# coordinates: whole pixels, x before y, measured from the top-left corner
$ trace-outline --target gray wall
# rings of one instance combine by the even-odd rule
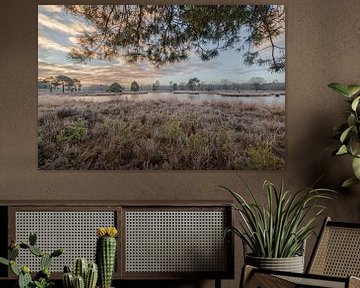
[[[286,110],[287,147],[286,168],[281,171],[249,171],[237,172],[229,171],[195,172],[191,171],[169,172],[80,171],[76,172],[64,171],[37,171],[37,4],[58,4],[58,1],[26,1],[0,4],[0,69],[1,73],[0,82],[0,200],[54,200],[58,199],[73,200],[217,200],[230,198],[209,188],[213,184],[222,184],[235,188],[241,184],[237,176],[241,175],[256,191],[258,197],[264,202],[265,196],[261,189],[262,183],[266,178],[279,184],[282,178],[289,189],[294,190],[310,184],[322,174],[321,185],[338,190],[338,198],[330,204],[329,215],[338,220],[360,222],[360,196],[359,186],[346,191],[339,188],[342,180],[351,174],[351,164],[346,157],[334,158],[325,149],[332,144],[332,127],[342,118],[345,107],[344,99],[329,90],[326,85],[333,81],[351,83],[360,83],[360,22],[357,20],[360,14],[360,2],[356,0],[313,0],[291,1],[282,1],[286,6],[286,51],[287,55],[286,86],[287,91]],[[225,287],[237,287],[239,278],[238,272],[235,281],[225,281]],[[241,270],[241,252],[236,252],[237,259],[236,270]],[[219,3],[216,1],[197,1],[198,4]],[[212,286],[212,282],[205,282],[202,286]],[[233,0],[227,4],[243,4]],[[269,3],[266,1],[251,1],[252,3]],[[308,251],[312,249],[310,241]]]

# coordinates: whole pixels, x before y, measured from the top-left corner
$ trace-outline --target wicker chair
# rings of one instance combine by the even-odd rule
[[[316,244],[305,274],[271,271],[270,270],[258,269],[248,265],[244,266],[241,279],[240,287],[247,288],[301,287],[314,287],[351,288],[360,287],[360,248],[360,224],[333,222],[330,218],[326,218],[321,230],[321,232]]]

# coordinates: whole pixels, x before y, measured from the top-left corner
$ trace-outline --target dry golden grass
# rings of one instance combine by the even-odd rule
[[[135,169],[144,170],[151,169],[182,170],[187,169],[206,170],[277,169],[284,167],[285,151],[285,113],[283,105],[275,106],[256,104],[227,103],[219,101],[206,101],[200,105],[175,101],[136,101],[116,100],[105,102],[85,102],[73,100],[61,103],[39,103],[39,123],[38,138],[39,151],[38,164],[40,169],[106,169]]]

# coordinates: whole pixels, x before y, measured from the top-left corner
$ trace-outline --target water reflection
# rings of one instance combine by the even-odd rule
[[[254,104],[259,103],[271,105],[285,105],[285,96],[283,95],[275,97],[276,92],[271,96],[243,97],[237,97],[221,96],[217,94],[204,93],[194,94],[174,94],[170,92],[163,92],[159,93],[155,92],[150,92],[146,94],[122,94],[108,95],[104,94],[100,96],[96,95],[81,95],[59,94],[55,95],[51,94],[39,94],[39,101],[43,102],[64,101],[72,100],[90,102],[105,102],[115,100],[140,101],[158,100],[169,101],[173,100],[183,102],[200,104],[204,102],[211,101],[233,103],[245,103]]]

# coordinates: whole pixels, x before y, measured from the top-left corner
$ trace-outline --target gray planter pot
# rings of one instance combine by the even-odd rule
[[[269,258],[255,257],[250,255],[246,255],[245,259],[245,263],[252,266],[259,268],[273,270],[278,271],[282,271],[302,273],[304,272],[304,256],[298,256],[286,258]]]

